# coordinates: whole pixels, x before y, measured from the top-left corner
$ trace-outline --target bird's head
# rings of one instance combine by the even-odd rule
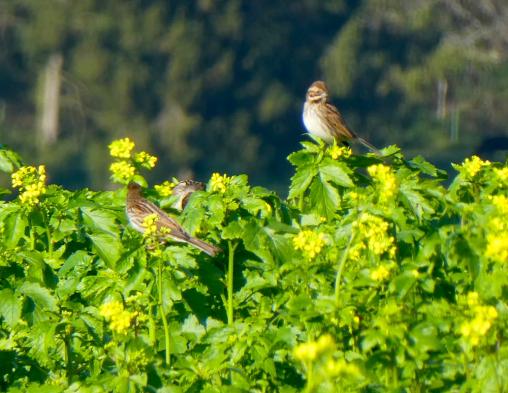
[[[130,181],[127,187],[128,191],[128,193],[133,195],[140,194],[141,188],[141,187],[138,183]]]
[[[322,81],[316,81],[307,89],[306,100],[309,102],[315,103],[322,102],[326,102],[326,101],[328,97],[328,90],[324,82]]]

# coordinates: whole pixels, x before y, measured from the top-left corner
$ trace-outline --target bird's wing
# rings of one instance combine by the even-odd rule
[[[334,137],[339,140],[343,140],[354,139],[358,137],[348,126],[346,122],[343,117],[339,111],[334,105],[327,103],[326,105],[326,109],[333,125]]]
[[[150,211],[147,213],[149,214],[155,213],[159,217],[156,225],[159,232],[161,232],[162,228],[166,228],[170,231],[169,235],[177,240],[188,241],[190,236],[181,226],[176,220],[169,216],[161,209],[157,206],[151,202],[147,200],[143,200],[143,204],[146,211]]]

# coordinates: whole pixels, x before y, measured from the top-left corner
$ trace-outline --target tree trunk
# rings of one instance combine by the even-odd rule
[[[54,53],[49,58],[43,72],[41,89],[38,93],[38,127],[40,135],[40,139],[43,145],[48,145],[53,143],[58,139],[59,125],[60,92],[62,68],[63,64],[63,56],[59,53]]]

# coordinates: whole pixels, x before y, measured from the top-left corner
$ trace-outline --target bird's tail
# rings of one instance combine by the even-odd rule
[[[218,247],[205,242],[199,239],[192,237],[191,237],[186,241],[201,250],[210,256],[213,257],[222,252],[222,249]]]
[[[379,156],[382,156],[382,153],[375,147],[364,139],[360,137],[357,137],[356,140],[360,143],[366,147],[374,153]]]

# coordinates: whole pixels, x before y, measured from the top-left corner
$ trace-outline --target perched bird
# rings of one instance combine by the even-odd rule
[[[306,99],[303,110],[303,122],[308,132],[313,135],[317,136],[329,144],[332,144],[334,140],[338,143],[350,142],[359,142],[380,156],[379,150],[365,140],[356,135],[347,125],[341,114],[335,106],[328,102],[328,89],[323,81],[315,81],[309,88],[306,95]]]
[[[161,235],[161,237],[168,237],[175,241],[187,243],[192,245],[213,257],[222,251],[221,249],[191,236],[179,225],[177,221],[169,216],[162,210],[154,204],[146,199],[141,194],[141,186],[133,181],[128,184],[128,189],[126,203],[126,212],[129,222],[133,228],[139,232],[143,233],[146,229],[143,225],[144,219],[151,214],[156,214],[158,218],[156,222],[157,230]],[[165,228],[166,234],[161,228]]]
[[[174,187],[172,191],[172,195],[174,195],[178,197],[175,203],[173,203],[172,207],[179,210],[183,210],[187,204],[193,192],[200,191],[205,189],[205,184],[201,182],[190,180],[184,180],[186,181],[181,181]]]

